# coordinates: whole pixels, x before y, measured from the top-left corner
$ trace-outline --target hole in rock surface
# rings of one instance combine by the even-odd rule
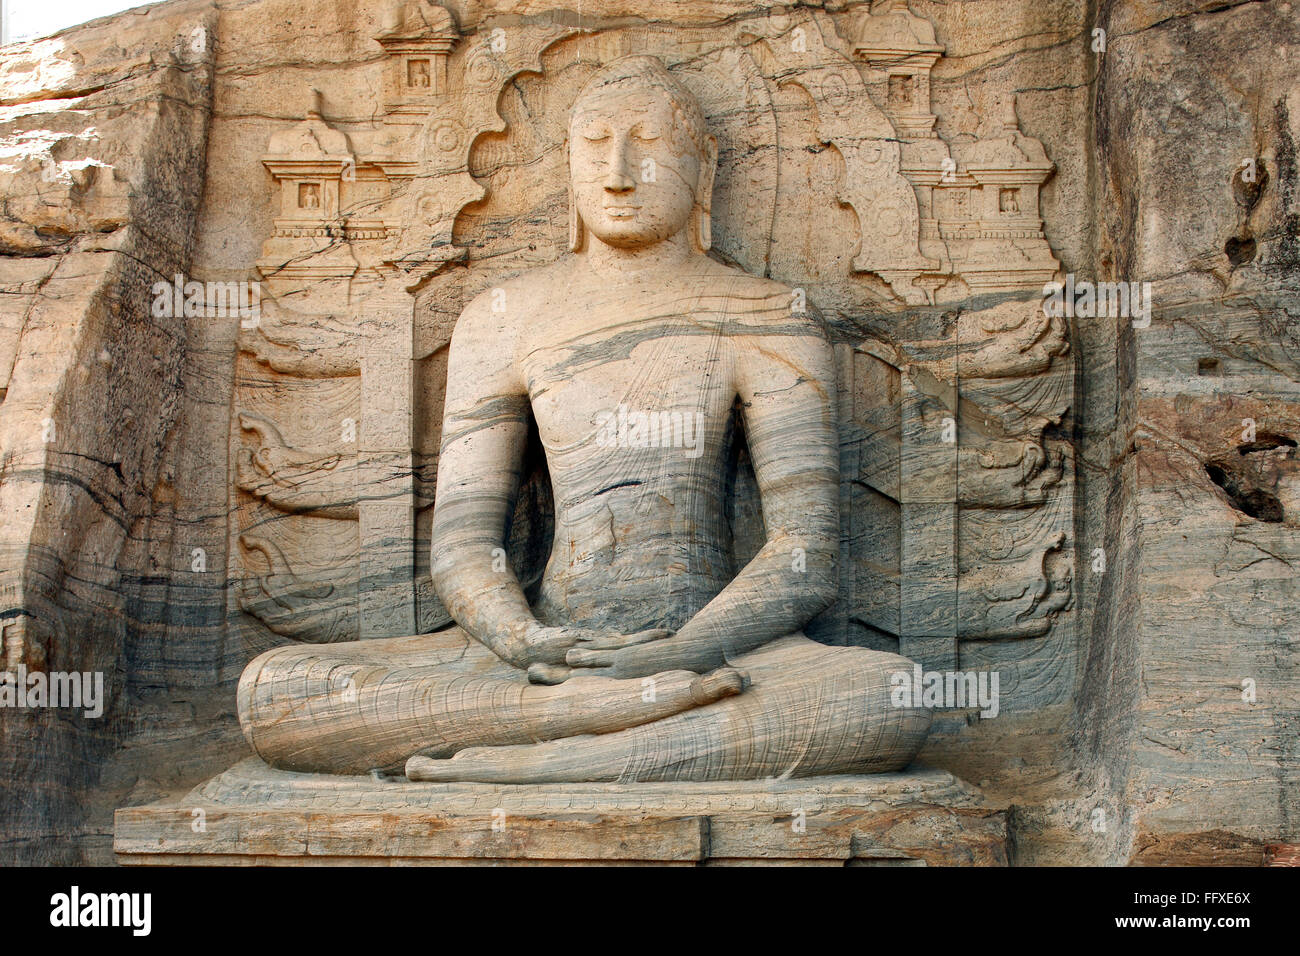
[[[1256,250],[1256,242],[1253,238],[1245,237],[1231,237],[1225,244],[1224,251],[1231,263],[1235,266],[1241,265],[1254,259]]]
[[[1257,432],[1255,441],[1241,444],[1237,448],[1238,453],[1243,456],[1250,453],[1271,450],[1281,447],[1297,448],[1297,441],[1289,437],[1268,432]]]
[[[1205,468],[1210,479],[1224,491],[1235,509],[1259,521],[1278,523],[1283,521],[1284,515],[1281,503],[1273,494],[1252,486],[1245,476],[1214,463],[1206,463]]]
[[[1244,210],[1248,212],[1257,204],[1264,188],[1268,182],[1269,176],[1267,165],[1262,158],[1256,157],[1254,161],[1254,176],[1248,179],[1245,168],[1239,168],[1233,178],[1232,187],[1236,203]]]

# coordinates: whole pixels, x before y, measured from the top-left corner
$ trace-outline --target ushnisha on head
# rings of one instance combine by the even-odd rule
[[[599,70],[578,94],[571,113],[568,144],[570,176],[570,249],[577,253],[585,247],[588,233],[609,246],[627,250],[647,248],[690,229],[691,244],[702,254],[711,246],[710,207],[718,147],[695,97],[654,56],[638,55],[616,59]]]

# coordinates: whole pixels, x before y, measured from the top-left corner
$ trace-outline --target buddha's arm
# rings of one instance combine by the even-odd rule
[[[538,627],[515,575],[503,555],[505,531],[520,484],[529,408],[525,385],[515,369],[512,330],[506,316],[491,312],[483,296],[469,304],[458,322],[451,341],[432,531],[432,575],[435,589],[452,617],[474,637],[510,663],[527,666],[526,635]]]
[[[615,651],[576,649],[568,653],[567,662],[616,677],[642,676],[673,668],[703,671],[722,665],[727,659],[797,630],[834,601],[838,588],[836,572],[839,544],[838,442],[833,351],[816,320],[799,318],[801,328],[784,327],[784,333],[737,337],[737,390],[743,403],[748,441],[760,492],[767,537],[765,545],[728,585],[671,638]]]

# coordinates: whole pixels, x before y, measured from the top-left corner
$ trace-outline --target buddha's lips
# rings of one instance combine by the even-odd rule
[[[615,205],[605,207],[606,213],[612,218],[628,218],[634,215],[641,207],[638,205]]]

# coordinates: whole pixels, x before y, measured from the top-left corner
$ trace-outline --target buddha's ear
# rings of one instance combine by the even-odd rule
[[[710,134],[705,140],[705,153],[701,163],[695,208],[693,212],[694,222],[693,238],[696,249],[702,253],[709,251],[712,243],[711,226],[711,210],[712,196],[717,164],[718,150],[716,138]]]
[[[586,230],[585,225],[577,208],[571,184],[568,188],[569,222],[569,251],[574,253],[581,252],[584,247]]]
[[[569,251],[575,253],[582,251],[585,244],[586,229],[576,204],[572,183],[572,174],[567,177],[567,195],[569,219]],[[567,136],[564,142],[564,154],[567,158],[569,154],[569,141]]]

